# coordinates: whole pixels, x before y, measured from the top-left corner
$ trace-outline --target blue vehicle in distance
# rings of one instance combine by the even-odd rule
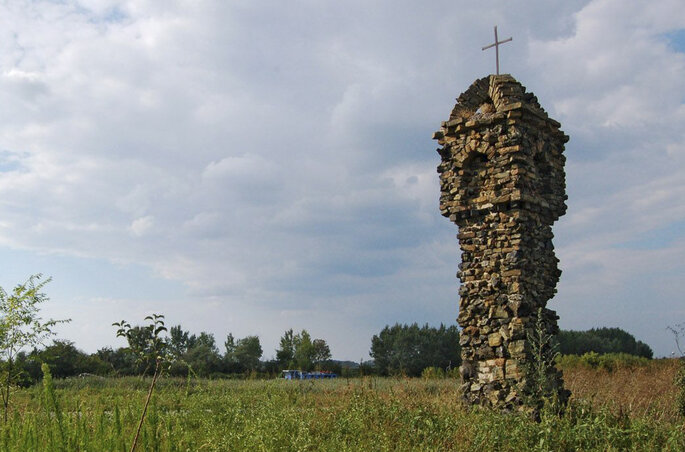
[[[326,379],[337,378],[337,374],[327,371],[317,371],[309,372],[298,370],[283,370],[282,373],[284,379],[289,380],[297,380],[320,379]]]

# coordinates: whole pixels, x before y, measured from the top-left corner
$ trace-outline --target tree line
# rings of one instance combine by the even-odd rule
[[[448,372],[461,364],[458,328],[454,325],[434,327],[414,323],[389,325],[372,337],[370,353],[372,360],[351,368],[331,359],[330,347],[324,339],[314,338],[305,330],[296,333],[291,329],[285,331],[279,342],[274,360],[262,360],[263,350],[259,337],[255,335],[238,338],[229,333],[220,349],[213,334],[206,332],[193,334],[178,325],[171,327],[163,340],[169,363],[165,371],[170,376],[185,377],[190,376],[215,378],[254,375],[265,377],[276,377],[282,369],[325,370],[345,375],[369,374],[418,377],[428,368],[437,368]],[[144,326],[133,326],[127,338],[128,346],[118,348],[104,347],[91,354],[80,351],[72,341],[56,339],[47,347],[17,352],[13,362],[17,374],[16,385],[31,385],[40,379],[42,362],[48,364],[55,379],[84,374],[107,376],[151,375],[156,357],[150,348],[153,343],[153,331]],[[645,344],[619,328],[601,328],[585,331],[561,331],[558,337],[560,353],[581,355],[588,352],[607,353],[624,353],[651,358],[652,350]]]
[[[41,379],[41,363],[49,364],[53,377],[60,378],[86,374],[110,376],[152,375],[158,357],[163,353],[164,373],[170,376],[216,378],[232,376],[241,377],[256,375],[273,377],[285,368],[297,368],[305,370],[325,370],[340,371],[340,365],[331,360],[330,348],[324,339],[313,339],[305,329],[295,334],[292,329],[286,331],[281,339],[281,345],[276,352],[277,358],[273,360],[261,360],[263,352],[259,337],[255,335],[238,338],[229,333],[220,349],[214,335],[207,332],[193,334],[177,325],[170,328],[166,337],[155,343],[154,331],[145,326],[131,326],[125,336],[129,346],[117,348],[104,347],[91,354],[80,351],[72,341],[56,339],[43,348],[34,348],[30,351],[19,351],[14,357],[13,365],[16,376],[14,383],[23,386],[30,385]]]
[[[275,378],[283,369],[318,370],[331,371],[343,376],[370,375],[368,374],[419,376],[425,368],[434,367],[447,369],[459,367],[459,334],[456,326],[441,325],[437,328],[419,324],[386,326],[379,334],[373,337],[370,354],[372,361],[357,363],[334,361],[328,344],[324,339],[313,338],[307,330],[296,332],[291,329],[284,332],[275,351],[275,360],[262,360],[263,350],[258,336],[254,335],[238,338],[229,333],[220,349],[213,334],[206,332],[194,334],[177,325],[165,330],[162,315],[149,316],[150,324],[132,326],[124,321],[115,323],[129,344],[119,348],[104,347],[91,354],[80,351],[72,341],[57,339],[45,347],[19,351],[14,357],[14,384],[25,386],[35,383],[42,375],[41,364],[48,364],[55,379],[87,374],[113,376],[152,375],[158,358],[164,354],[165,372],[168,376],[185,377],[189,376],[210,378],[258,376]]]
[[[559,348],[559,352],[563,355],[582,355],[586,353],[593,352],[601,354],[614,353],[624,353],[651,359],[653,356],[653,350],[645,343],[637,340],[633,335],[619,328],[613,328],[604,327],[600,328],[594,328],[584,331],[561,330],[558,336]]]
[[[385,327],[379,334],[372,337],[371,349],[370,354],[374,361],[374,371],[381,375],[393,375],[420,376],[426,368],[437,368],[448,371],[458,368],[461,363],[459,339],[459,331],[455,325],[447,327],[442,324],[437,328],[424,325],[420,327],[416,322],[410,325],[400,324]]]
[[[419,327],[416,323],[411,325],[401,325],[387,326],[377,335],[373,335],[370,355],[374,358],[374,371],[382,375],[395,375],[420,376],[426,368],[435,367],[448,371],[460,365],[459,331],[456,326],[433,328],[426,325]],[[602,327],[583,331],[561,330],[556,339],[556,351],[561,355],[582,355],[592,352],[599,354],[617,354],[622,353],[650,359],[654,356],[652,349],[645,343],[636,339],[633,335],[619,328]]]
[[[0,335],[1,369],[6,377],[2,394],[9,393],[7,384],[29,385],[40,379],[42,362],[48,364],[54,377],[61,378],[82,374],[109,376],[156,375],[162,362],[167,375],[180,377],[275,376],[285,369],[326,370],[349,376],[364,374],[419,376],[427,369],[437,369],[443,372],[455,369],[460,365],[459,329],[455,326],[420,326],[416,323],[388,325],[372,337],[369,355],[373,360],[357,364],[334,361],[328,343],[322,338],[313,338],[305,329],[299,332],[289,329],[281,336],[274,360],[262,360],[263,350],[259,337],[255,335],[238,338],[228,333],[221,347],[212,333],[190,333],[179,324],[167,329],[163,315],[155,314],[146,318],[147,324],[133,325],[124,320],[113,323],[116,335],[126,339],[127,346],[118,348],[104,347],[91,354],[79,350],[72,341],[56,339],[51,344],[41,348],[46,339],[52,335],[51,327],[63,321],[49,320],[43,323],[38,316],[38,304],[48,300],[41,290],[50,279],[41,281],[37,274],[8,294],[0,287]],[[587,331],[561,331],[558,337],[558,351],[563,354],[606,353],[624,353],[651,358],[653,354],[648,346],[620,328],[595,328]]]

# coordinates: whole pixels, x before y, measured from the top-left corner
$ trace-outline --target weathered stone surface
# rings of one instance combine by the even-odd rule
[[[457,276],[461,280],[458,322],[463,329],[461,334],[462,358],[463,397],[471,403],[511,409],[521,405],[525,367],[532,359],[528,338],[534,329],[538,309],[542,309],[544,328],[548,334],[557,334],[557,314],[545,308],[547,301],[553,297],[560,274],[552,242],[552,224],[566,211],[564,143],[569,139],[559,128],[561,124],[549,118],[534,96],[510,75],[491,76],[476,80],[467,91],[460,95],[450,117],[434,135],[441,147],[437,150],[443,159],[438,167],[441,186],[440,213],[457,224],[462,261]],[[555,380],[561,401],[569,394],[563,390],[561,375],[554,369],[549,369],[550,379]]]

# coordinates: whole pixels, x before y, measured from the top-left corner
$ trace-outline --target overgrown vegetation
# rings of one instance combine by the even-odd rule
[[[628,390],[622,384],[627,372],[580,368],[567,370],[567,379],[574,384],[582,379],[587,387],[573,386],[574,395],[566,412],[560,416],[542,416],[539,423],[517,414],[506,415],[462,406],[456,396],[458,382],[448,378],[417,379],[368,377],[362,379],[291,382],[280,380],[218,380],[161,378],[141,430],[139,449],[149,451],[339,450],[344,451],[363,450],[442,451],[452,450],[545,451],[663,450],[678,451],[685,449],[685,435],[681,421],[673,416],[673,398],[653,398],[654,381],[670,382],[666,390],[673,390],[674,367],[667,362],[653,361],[646,369],[653,373],[636,380]],[[105,379],[90,377],[67,379],[23,389],[16,394],[16,407],[13,419],[0,430],[0,451],[63,450],[97,451],[106,450],[126,450],[134,433],[149,382],[133,377]],[[640,405],[635,395],[642,396],[652,404],[641,411],[630,407]],[[613,403],[597,401],[610,399]]]
[[[524,382],[520,389],[524,403],[536,419],[544,409],[551,414],[558,414],[565,404],[568,395],[564,389],[559,387],[558,371],[555,366],[555,361],[559,355],[558,350],[558,344],[554,341],[554,336],[547,331],[543,316],[542,307],[537,312],[535,328],[527,333],[527,341],[530,347],[531,361],[522,365],[525,376]]]
[[[9,295],[2,291],[0,338],[4,350],[3,401],[8,421],[0,426],[0,451],[69,451],[132,450],[169,451],[192,450],[465,450],[685,450],[685,434],[679,414],[685,414],[685,365],[682,360],[652,360],[626,353],[600,354],[593,351],[579,355],[558,356],[550,335],[538,325],[538,335],[528,338],[539,366],[531,366],[529,375],[536,407],[550,405],[549,364],[556,358],[556,365],[564,370],[566,383],[574,395],[563,413],[556,409],[541,410],[537,422],[522,413],[508,415],[462,406],[457,395],[458,335],[457,327],[405,325],[388,326],[374,339],[371,354],[376,360],[376,369],[360,364],[358,374],[373,372],[423,376],[419,379],[370,377],[321,381],[245,380],[212,380],[197,378],[199,374],[217,377],[216,369],[275,376],[280,366],[300,366],[304,369],[332,365],[330,349],[323,339],[314,339],[306,332],[285,331],[275,362],[261,362],[262,349],[257,335],[238,339],[229,334],[225,343],[226,352],[221,355],[211,334],[192,335],[177,325],[167,333],[162,314],[147,317],[148,325],[132,325],[123,320],[114,324],[129,346],[116,350],[104,349],[87,356],[70,342],[57,340],[40,351],[37,346],[52,333],[56,320],[41,321],[36,305],[48,298],[40,291],[46,282],[36,276]],[[106,375],[59,379],[85,370]],[[679,346],[682,326],[673,330]],[[8,409],[10,392],[14,401],[11,417]],[[123,373],[140,377],[112,377]],[[31,385],[41,375],[42,385]],[[23,348],[35,346],[29,354]]]

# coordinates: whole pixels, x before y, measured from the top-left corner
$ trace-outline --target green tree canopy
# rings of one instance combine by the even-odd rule
[[[437,329],[426,324],[420,328],[416,322],[410,325],[396,324],[392,326],[387,326],[377,335],[373,335],[370,355],[374,360],[377,371],[382,375],[394,375],[403,374],[409,376],[420,376],[424,368],[431,367],[445,368],[458,366],[460,362],[459,332],[456,326],[445,327],[442,323]]]
[[[223,361],[216,344],[214,335],[206,332],[202,332],[198,335],[192,334],[182,329],[181,325],[177,325],[170,328],[167,340],[167,347],[174,359],[170,369],[170,374],[177,376],[187,376],[189,372],[199,376],[205,377],[215,373],[223,372],[225,370]]]
[[[324,339],[313,339],[307,330],[303,329],[300,333],[294,334],[293,329],[288,329],[280,339],[279,347],[276,351],[276,359],[281,369],[290,368],[296,368],[308,371],[318,368],[322,368],[325,363],[330,360],[331,356],[330,348]]]
[[[312,352],[312,360],[316,363],[320,363],[331,359],[331,354],[330,349],[328,345],[325,340],[321,339],[316,339],[312,341],[313,354]]]
[[[181,357],[185,353],[191,348],[195,340],[195,335],[191,337],[189,332],[183,330],[180,324],[170,328],[168,342],[169,351],[177,357]]]
[[[594,352],[602,354],[609,353],[625,353],[652,359],[653,352],[649,346],[641,341],[637,341],[633,335],[619,328],[612,328],[604,327],[602,328],[595,328],[585,331],[562,330],[558,335],[557,339],[559,343],[559,350],[561,354],[567,354],[582,355],[589,352]]]
[[[314,354],[314,350],[312,340],[310,335],[306,330],[302,330],[299,334],[295,335],[294,339],[295,349],[295,354],[294,359],[298,368],[304,370],[313,370],[314,366],[313,356]]]
[[[294,333],[292,329],[288,329],[280,339],[279,347],[276,351],[276,359],[282,368],[287,368],[292,367],[294,363],[295,351]]]
[[[236,361],[244,368],[247,370],[254,370],[258,368],[263,351],[258,336],[248,336],[239,340],[238,340],[233,353]]]

